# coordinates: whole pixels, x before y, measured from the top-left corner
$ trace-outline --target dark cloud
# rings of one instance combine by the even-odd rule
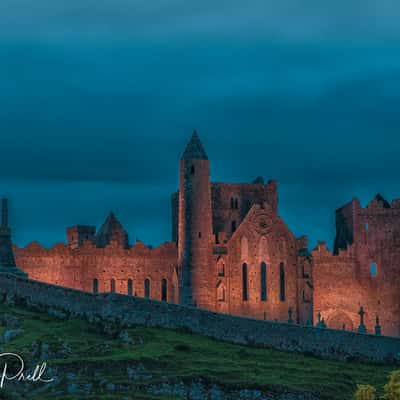
[[[3,0],[0,5],[1,26],[4,33],[13,36],[18,36],[28,33],[46,36],[49,29],[57,36],[67,36],[76,38],[82,36],[93,38],[100,36],[111,37],[117,36],[130,37],[161,37],[186,34],[215,34],[227,36],[245,37],[257,35],[268,35],[292,39],[335,40],[340,39],[348,41],[355,37],[359,39],[386,39],[396,37],[399,33],[398,21],[400,10],[398,3],[394,0],[368,0],[361,3],[356,0],[344,0],[328,3],[322,3],[316,0],[305,0],[299,1],[287,0],[275,1],[255,0],[250,3],[237,0],[222,0],[216,5],[214,1],[207,0],[197,3],[180,0],[159,0],[151,2],[140,0],[87,0],[83,2],[76,0],[57,2],[49,0],[38,0],[33,3],[29,0]]]
[[[360,2],[343,0],[330,4],[323,4],[315,0],[247,3],[236,1],[190,3],[179,0],[150,2],[121,0],[59,2],[39,0],[33,5],[27,0],[5,0],[0,3],[0,128],[1,135],[0,189],[13,199],[17,242],[23,243],[38,238],[49,244],[63,239],[63,227],[76,223],[101,223],[109,209],[113,208],[132,234],[154,243],[169,239],[169,195],[178,186],[178,160],[192,128],[198,129],[211,159],[213,179],[220,181],[248,181],[259,175],[280,181],[281,212],[297,235],[308,233],[314,243],[317,238],[333,241],[333,210],[357,195],[365,202],[379,191],[391,198],[400,194],[397,173],[400,117],[397,108],[400,99],[399,6],[390,0]]]

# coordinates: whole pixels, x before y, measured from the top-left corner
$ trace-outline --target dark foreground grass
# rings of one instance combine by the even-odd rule
[[[32,352],[32,343],[39,341],[47,343],[55,355],[49,357],[48,365],[73,370],[84,366],[95,369],[97,365],[109,381],[115,383],[129,383],[126,374],[126,366],[130,363],[141,363],[154,381],[200,378],[231,387],[240,387],[281,388],[318,394],[323,398],[339,400],[350,400],[357,384],[373,384],[381,391],[388,375],[395,367],[351,362],[343,362],[319,359],[311,356],[284,352],[271,349],[249,347],[220,342],[204,337],[183,332],[138,326],[127,330],[129,334],[138,344],[130,345],[103,333],[95,326],[79,319],[63,321],[41,313],[4,305],[0,305],[0,313],[7,313],[17,316],[22,322],[23,333],[8,344],[3,350],[18,353],[29,359]],[[83,399],[114,399],[119,397],[99,393],[93,396],[78,396]],[[134,399],[152,400],[157,399],[173,399],[173,397],[159,397],[136,393]],[[63,358],[59,357],[57,351],[67,344],[71,354]],[[40,399],[47,399],[46,394],[41,394]],[[68,399],[74,396],[64,396],[57,398]]]

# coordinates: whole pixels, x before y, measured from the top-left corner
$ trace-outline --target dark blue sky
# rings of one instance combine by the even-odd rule
[[[281,214],[296,235],[309,234],[311,247],[318,238],[333,243],[334,209],[356,196],[365,204],[375,193],[380,192],[389,199],[400,196],[399,168],[400,138],[400,7],[396,1],[382,0],[321,2],[316,0],[244,1],[112,0],[95,1],[1,0],[0,5],[0,193],[11,198],[11,218],[17,244],[24,245],[36,239],[48,246],[63,240],[65,227],[76,223],[100,225],[109,210],[113,209],[128,230],[133,242],[136,237],[152,245],[170,239],[169,196],[178,186],[178,160],[193,128],[197,128],[211,160],[213,181],[249,181],[260,175],[278,180]]]

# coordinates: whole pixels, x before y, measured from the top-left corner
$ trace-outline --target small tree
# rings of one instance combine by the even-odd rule
[[[396,371],[393,371],[389,376],[389,382],[384,387],[384,399],[387,400],[400,400],[400,370]]]
[[[355,394],[354,397],[355,400],[375,400],[376,398],[376,390],[373,386],[369,385],[357,385],[357,389]]]

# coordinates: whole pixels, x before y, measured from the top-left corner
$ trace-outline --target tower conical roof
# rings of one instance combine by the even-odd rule
[[[382,203],[383,207],[386,208],[391,208],[391,207],[388,201],[379,193],[375,196],[375,200],[376,200],[381,203]]]
[[[128,247],[128,235],[126,231],[113,212],[110,213],[101,227],[99,231],[96,236],[96,243],[97,247],[104,247],[109,244],[111,240],[115,240],[124,247]]]
[[[209,160],[203,146],[195,129],[188,144],[187,145],[185,150],[182,156],[182,160],[199,159]]]

